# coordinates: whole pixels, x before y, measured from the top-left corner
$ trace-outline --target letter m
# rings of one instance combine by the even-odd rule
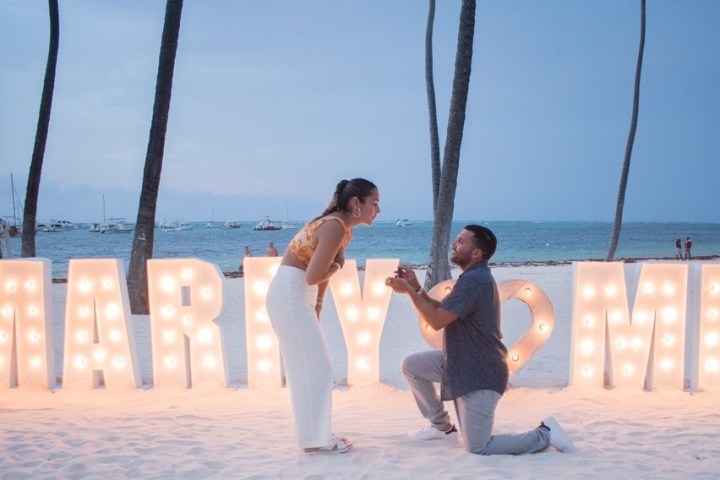
[[[686,264],[677,263],[669,264],[654,263],[628,265],[631,289],[626,288],[625,268],[623,262],[578,262],[573,264],[573,307],[571,353],[569,384],[579,386],[601,386],[651,390],[656,387],[670,387],[683,389],[684,373],[686,310],[688,283],[688,269]],[[629,298],[628,289],[633,294]]]

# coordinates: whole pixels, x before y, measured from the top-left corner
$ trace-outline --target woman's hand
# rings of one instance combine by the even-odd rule
[[[333,263],[338,263],[341,265],[341,269],[345,264],[345,259],[344,248],[340,248],[337,253],[334,259]]]

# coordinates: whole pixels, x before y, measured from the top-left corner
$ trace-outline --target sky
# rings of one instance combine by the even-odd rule
[[[430,148],[425,77],[425,37],[428,3],[420,0],[266,0],[184,0],[157,214],[157,219],[256,221],[265,216],[304,221],[324,210],[339,179],[364,176],[379,185],[382,221],[432,219]],[[472,71],[454,212],[455,220],[612,221],[631,119],[633,87],[640,34],[640,0],[480,0],[477,7]],[[52,112],[38,204],[38,220],[65,219],[75,222],[98,222],[104,216],[136,218],[151,119],[165,4],[164,0],[60,0],[60,44]],[[647,3],[647,25],[638,122],[624,210],[624,221],[720,222],[720,2],[713,0],[654,0]],[[11,172],[22,203],[32,154],[48,48],[49,18],[46,0],[0,0],[0,215],[12,215]],[[461,1],[437,1],[434,37],[434,74],[442,151],[449,109]]]

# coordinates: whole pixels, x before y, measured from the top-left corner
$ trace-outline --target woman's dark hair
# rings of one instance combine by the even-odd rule
[[[492,257],[496,250],[497,244],[497,239],[493,232],[488,228],[478,225],[466,225],[464,229],[472,232],[475,245],[483,252],[483,260],[488,260]]]
[[[341,180],[337,185],[331,201],[325,210],[318,218],[334,212],[345,211],[348,209],[350,200],[354,197],[358,197],[362,202],[377,189],[376,185],[371,181],[361,178],[354,178],[350,180]]]

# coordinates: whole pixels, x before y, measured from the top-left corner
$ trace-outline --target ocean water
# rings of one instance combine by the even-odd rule
[[[577,260],[602,260],[606,256],[612,232],[612,222],[552,222],[498,221],[481,223],[493,230],[498,238],[498,249],[491,262],[498,264],[561,262]],[[224,272],[236,271],[239,267],[241,252],[246,245],[257,255],[263,255],[268,242],[273,241],[281,253],[303,222],[291,222],[296,228],[273,231],[253,231],[254,222],[244,222],[242,228],[232,229],[215,228],[206,228],[204,223],[191,223],[192,229],[173,231],[157,230],[155,236],[154,258],[197,258],[214,263]],[[694,257],[720,256],[720,224],[692,223],[655,223],[631,222],[623,225],[615,259],[675,259],[675,238],[692,237]],[[392,222],[377,221],[372,227],[360,226],[355,229],[354,238],[346,253],[346,259],[355,259],[361,267],[368,258],[399,258],[402,263],[421,266],[427,263],[432,232],[432,221],[413,221],[410,226],[401,227]],[[73,230],[58,232],[38,232],[36,239],[36,252],[39,257],[49,258],[53,264],[53,278],[66,278],[69,258],[121,258],[128,268],[133,234],[102,234],[91,232],[84,226]],[[20,254],[20,237],[10,238],[10,248],[13,259]],[[452,224],[451,239],[467,224],[472,221],[459,221]],[[7,259],[6,244],[2,241],[3,253]]]

